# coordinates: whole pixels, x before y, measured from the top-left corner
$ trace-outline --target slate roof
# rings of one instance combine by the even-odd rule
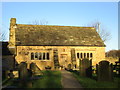
[[[40,46],[44,45],[45,47],[45,45],[49,46],[53,45],[54,46],[58,45],[59,46],[68,46],[66,45],[71,46],[105,46],[105,45],[96,31],[95,28],[91,27],[83,27],[67,26],[60,26],[44,25],[28,25],[20,24],[16,24],[16,45],[21,45],[25,46],[29,45],[31,46],[35,45],[33,46],[37,46],[41,45]]]

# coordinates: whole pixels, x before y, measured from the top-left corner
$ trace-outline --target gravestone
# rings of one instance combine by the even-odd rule
[[[35,75],[36,69],[35,63],[31,63],[30,66],[30,70],[31,70],[33,75]]]
[[[19,77],[21,80],[25,80],[28,76],[27,63],[23,62],[21,62],[19,66]]]
[[[98,64],[96,65],[97,73],[97,80],[100,81],[113,81],[113,65],[108,62],[110,61],[103,60],[105,61],[100,61],[98,66]]]
[[[21,62],[19,66],[19,76],[20,80],[19,85],[21,87],[24,87],[22,86],[30,88],[32,87],[32,81],[30,80],[32,72],[31,74],[31,70],[27,69],[27,63],[23,62]]]
[[[32,76],[37,75],[43,75],[43,74],[40,69],[36,64],[32,62],[30,65],[30,68]]]
[[[79,64],[80,70],[80,75],[83,76],[88,77],[92,77],[92,60],[86,59],[82,59],[84,60],[80,60],[80,66]]]
[[[113,65],[113,70],[115,71],[114,74],[118,76],[120,76],[120,57],[119,60],[115,62],[115,65]]]
[[[72,65],[70,64],[68,64],[68,68],[66,69],[71,70],[72,69]]]

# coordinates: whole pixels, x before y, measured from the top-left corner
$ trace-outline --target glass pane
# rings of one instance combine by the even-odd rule
[[[35,59],[38,60],[38,53],[36,51],[35,55]]]
[[[42,60],[42,53],[39,53],[39,60]]]
[[[90,55],[91,59],[93,56],[91,52]]]
[[[87,58],[89,58],[89,53],[87,53]]]
[[[81,54],[81,58],[84,58],[82,56],[82,52]]]
[[[45,60],[45,53],[43,53],[43,60]]]
[[[84,58],[86,58],[86,53],[84,53]]]
[[[47,53],[47,60],[49,60],[49,53]]]
[[[31,53],[31,60],[34,60],[34,53]]]
[[[77,58],[79,58],[79,53],[77,53]]]

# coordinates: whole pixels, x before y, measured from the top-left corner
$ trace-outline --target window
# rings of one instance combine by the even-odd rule
[[[47,53],[47,60],[49,60],[49,53]]]
[[[42,60],[42,53],[39,53],[39,60]]]
[[[87,53],[87,58],[89,58],[89,53]]]
[[[84,58],[82,56],[82,52],[81,54],[81,58]]]
[[[90,55],[91,59],[93,56],[91,52]]]
[[[75,69],[76,68],[76,64],[74,64]]]
[[[34,53],[31,53],[31,60],[34,60]]]
[[[38,60],[38,53],[36,51],[35,55],[35,59]]]
[[[77,53],[77,58],[79,58],[79,53]]]
[[[50,58],[49,52],[37,52],[33,53],[32,51],[31,56],[31,60],[49,60]]]
[[[45,60],[45,53],[43,53],[43,60]]]
[[[84,58],[86,58],[86,53],[84,53]]]
[[[80,59],[84,58],[88,58],[89,59],[93,57],[93,53],[77,53],[77,58],[82,58]]]

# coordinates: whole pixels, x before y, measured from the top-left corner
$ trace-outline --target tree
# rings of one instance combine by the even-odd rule
[[[100,24],[102,24],[98,21],[97,21],[93,23],[88,26],[91,26],[96,28],[96,30],[100,36],[103,41],[106,42],[110,40],[111,38],[111,33],[104,28],[100,28]]]
[[[2,41],[6,40],[6,34],[8,33],[4,32],[1,32],[1,29],[0,32],[0,41]]]
[[[31,24],[36,25],[47,25],[48,23],[48,21],[47,21],[43,19],[44,20],[37,21],[39,20],[35,20],[31,22]]]
[[[105,53],[106,55],[106,57],[111,57],[115,58],[119,57],[120,59],[120,50],[111,50]]]

